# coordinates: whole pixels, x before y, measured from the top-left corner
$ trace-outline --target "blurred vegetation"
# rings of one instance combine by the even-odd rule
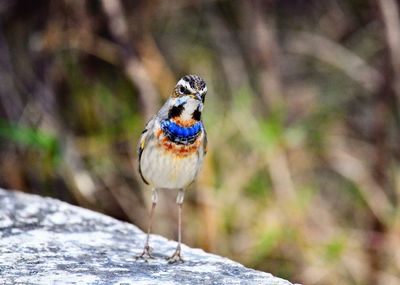
[[[59,198],[72,203],[91,208],[145,228],[150,195],[137,173],[136,143],[147,119],[154,114],[169,95],[178,78],[187,73],[200,74],[206,81],[209,89],[204,116],[209,138],[209,152],[199,179],[188,193],[184,208],[184,242],[232,258],[249,266],[306,284],[400,284],[400,31],[399,4],[394,0],[362,0],[200,1],[125,1],[119,0],[85,1],[76,0],[34,1],[0,0],[0,186]],[[175,192],[162,192],[154,232],[175,239],[176,221]]]

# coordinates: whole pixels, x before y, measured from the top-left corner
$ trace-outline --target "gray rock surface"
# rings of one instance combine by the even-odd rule
[[[287,285],[292,283],[266,273],[250,269],[228,259],[204,252],[204,251],[183,246],[183,253],[186,261],[182,264],[169,264],[163,259],[171,254],[176,247],[176,243],[156,235],[152,235],[151,242],[158,258],[147,263],[135,260],[134,256],[140,253],[145,239],[145,234],[133,225],[119,221],[107,216],[53,199],[4,190],[0,189],[0,284],[264,284]]]

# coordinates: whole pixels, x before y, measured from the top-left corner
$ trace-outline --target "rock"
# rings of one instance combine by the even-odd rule
[[[153,234],[151,240],[157,259],[148,262],[136,261],[134,257],[140,253],[144,244],[145,234],[135,226],[92,211],[81,208],[53,199],[0,189],[0,284],[149,284],[269,284],[282,285],[291,283],[266,273],[250,269],[228,259],[184,246],[183,253],[186,261],[182,264],[169,264],[163,259],[174,251],[177,243]]]

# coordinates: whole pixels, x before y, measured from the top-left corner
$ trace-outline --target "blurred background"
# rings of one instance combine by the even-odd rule
[[[248,266],[305,284],[400,284],[400,29],[399,4],[394,0],[298,0],[262,1],[184,0],[174,1],[72,0],[44,1],[0,0],[0,187],[54,197],[131,222],[145,230],[150,202],[150,192],[141,181],[137,169],[136,143],[146,122],[160,107],[180,77],[186,74],[198,74],[206,80],[209,90],[203,117],[209,136],[209,151],[198,182],[188,191],[184,207],[184,241],[189,245],[231,258]],[[154,232],[175,240],[177,227],[176,193],[163,191],[157,208]]]

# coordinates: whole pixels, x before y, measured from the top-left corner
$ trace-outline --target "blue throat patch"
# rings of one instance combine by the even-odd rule
[[[202,123],[200,122],[196,122],[193,126],[189,127],[184,127],[180,126],[172,121],[168,120],[165,120],[161,121],[161,128],[166,136],[168,137],[170,141],[180,144],[192,144],[196,139],[200,133],[202,128]]]

